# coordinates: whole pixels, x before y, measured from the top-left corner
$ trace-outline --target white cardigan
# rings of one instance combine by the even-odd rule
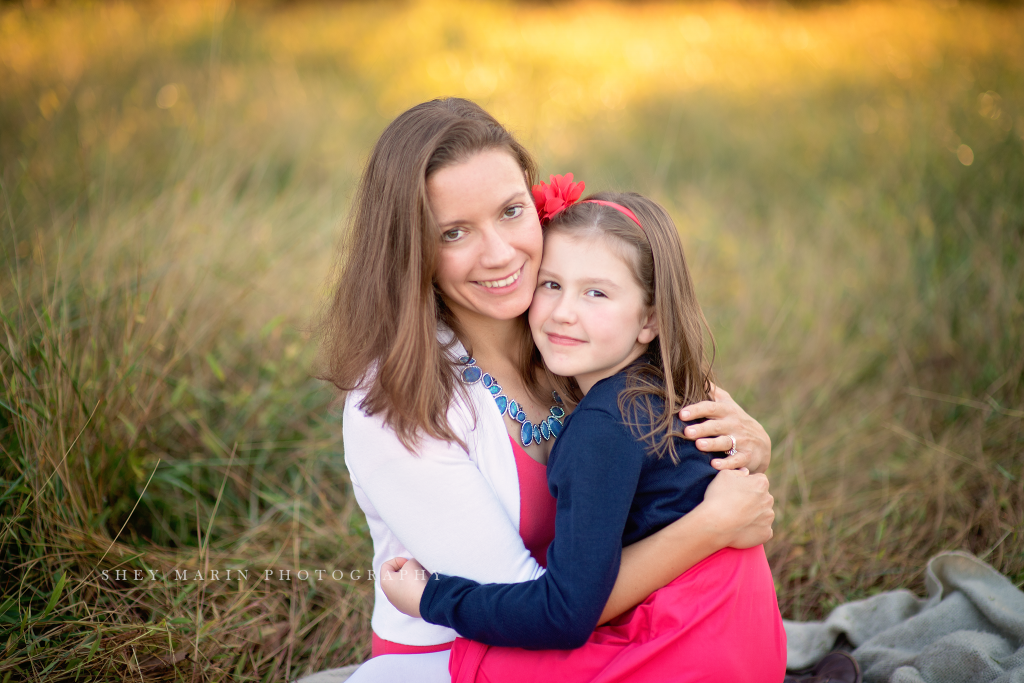
[[[545,572],[525,548],[518,533],[520,498],[516,464],[505,425],[488,390],[478,383],[468,387],[471,406],[456,398],[448,412],[449,425],[468,446],[468,454],[458,445],[423,437],[413,452],[408,451],[379,415],[367,416],[357,407],[365,392],[353,391],[346,397],[343,418],[344,452],[357,503],[365,513],[374,545],[373,567],[376,574],[383,562],[395,556],[414,557],[429,570],[464,577],[483,583],[512,583],[534,579]],[[371,624],[374,632],[383,639],[408,645],[433,645],[453,641],[457,634],[453,630],[404,615],[389,602],[381,589],[379,575],[375,580],[375,600]],[[465,349],[458,343],[453,352],[461,356]]]

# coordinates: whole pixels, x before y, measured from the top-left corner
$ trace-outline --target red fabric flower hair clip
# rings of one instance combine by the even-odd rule
[[[550,184],[542,182],[533,186],[532,191],[541,225],[546,225],[556,215],[576,202],[582,195],[585,188],[585,182],[573,182],[573,173],[563,175],[550,175]]]

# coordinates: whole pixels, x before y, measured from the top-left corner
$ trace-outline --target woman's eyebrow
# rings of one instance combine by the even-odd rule
[[[517,191],[499,204],[503,208],[509,204],[527,194],[527,191]],[[466,219],[461,218],[457,218],[446,222],[438,224],[438,227],[443,230],[450,226],[468,222]]]

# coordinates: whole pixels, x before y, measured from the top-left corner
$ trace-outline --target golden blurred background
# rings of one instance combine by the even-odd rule
[[[370,560],[369,534],[349,492],[332,394],[309,377],[313,344],[307,329],[325,294],[350,198],[370,148],[387,121],[418,101],[451,95],[473,98],[513,129],[549,173],[572,172],[592,189],[637,190],[664,202],[677,220],[716,341],[718,379],[773,436],[772,488],[777,500],[776,538],[767,546],[784,617],[817,619],[838,603],[902,586],[922,592],[924,561],[940,549],[968,549],[1024,584],[1024,40],[1024,10],[1017,6],[936,2],[786,4],[574,2],[233,3],[229,2],[17,2],[0,5],[0,203],[3,251],[0,421],[3,600],[0,606],[0,674],[16,679],[276,680],[366,657],[371,590],[365,582],[104,581],[98,570],[226,567],[359,568]]]

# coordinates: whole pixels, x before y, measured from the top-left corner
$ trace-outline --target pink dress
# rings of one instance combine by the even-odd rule
[[[585,682],[668,681],[687,683],[779,683],[785,675],[786,638],[777,604],[774,585],[762,546],[743,550],[725,549],[715,553],[648,597],[644,602],[595,630],[586,644],[575,650],[532,650],[490,646],[458,637],[453,645],[449,662],[452,683],[517,683],[531,681]],[[547,489],[546,468],[532,459],[513,441],[521,493],[520,534],[537,561],[546,567],[546,547],[553,537],[555,501]]]

